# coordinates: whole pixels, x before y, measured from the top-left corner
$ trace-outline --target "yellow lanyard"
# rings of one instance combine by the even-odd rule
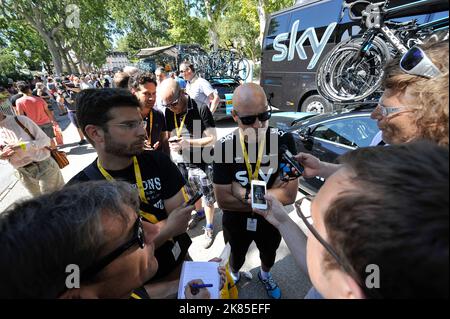
[[[176,127],[176,131],[177,137],[180,137],[181,135],[182,130],[184,126],[185,118],[186,120],[187,113],[184,115],[180,124],[180,128],[178,128],[178,125],[175,113],[173,113],[174,115],[174,122]]]
[[[266,137],[264,134],[264,138],[261,143],[260,146],[258,154],[258,158],[256,164],[255,170],[256,171],[252,172],[252,168],[249,159],[246,147],[245,146],[244,137],[242,133],[242,131],[240,131],[239,135],[245,163],[247,168],[248,175],[251,183],[252,180],[258,180],[259,172],[263,155],[264,149],[265,147]]]
[[[149,124],[149,132],[148,141],[150,146],[152,146],[152,134],[153,118],[153,112],[151,109],[150,113]]]
[[[144,188],[140,169],[136,156],[133,156],[134,169],[137,187],[139,192],[139,196],[142,202],[149,204],[145,196]],[[113,181],[114,179],[102,166],[99,160],[97,158],[97,166],[100,171],[105,178],[109,181]],[[154,224],[158,223],[158,220],[155,215],[148,213],[144,212],[141,210],[140,212],[142,216],[152,223]]]

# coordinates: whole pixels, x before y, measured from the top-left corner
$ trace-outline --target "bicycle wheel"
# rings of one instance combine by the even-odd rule
[[[249,61],[246,59],[245,58],[241,58],[241,59],[234,61],[235,66],[234,69],[234,77],[239,79],[243,81],[247,80],[247,79],[249,76],[251,67]]]
[[[362,38],[353,39],[338,45],[329,52],[320,65],[317,71],[316,78],[317,89],[322,96],[331,101],[338,102],[351,102],[363,100],[376,91],[380,86],[384,72],[383,67],[391,59],[390,51],[388,47],[381,38],[377,37],[373,39],[370,47],[363,58],[355,63],[355,58],[359,55],[361,46],[364,41]]]

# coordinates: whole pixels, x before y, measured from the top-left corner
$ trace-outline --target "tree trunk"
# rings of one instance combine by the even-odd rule
[[[69,51],[67,53],[67,57],[69,62],[71,66],[73,71],[76,73],[80,73],[79,70],[78,66],[77,65],[74,61]]]
[[[211,43],[213,46],[214,50],[217,50],[219,46],[219,38],[218,34],[216,30],[216,22],[214,19],[213,14],[211,10],[211,4],[210,0],[204,0],[204,4],[206,9],[206,17],[208,22],[208,32],[210,39]]]
[[[55,75],[60,76],[62,71],[62,62],[60,54],[58,48],[55,43],[55,39],[53,37],[51,32],[46,31],[43,25],[42,21],[40,21],[34,17],[33,17],[26,12],[19,12],[25,19],[41,36],[47,45],[48,50],[49,50],[51,55],[54,68]]]
[[[258,3],[257,8],[260,25],[260,33],[259,38],[261,49],[263,49],[263,45],[264,35],[266,24],[267,16],[264,3],[264,0],[258,0]]]

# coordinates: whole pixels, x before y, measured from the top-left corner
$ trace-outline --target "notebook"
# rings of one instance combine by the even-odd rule
[[[178,293],[178,299],[185,299],[185,286],[192,280],[197,279],[201,279],[204,284],[211,284],[214,286],[205,288],[209,290],[212,299],[220,299],[220,293],[219,289],[220,283],[220,276],[218,271],[219,263],[217,262],[204,262],[184,261],[182,269]]]

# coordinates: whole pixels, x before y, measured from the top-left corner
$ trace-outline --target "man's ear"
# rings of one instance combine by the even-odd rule
[[[99,298],[93,286],[85,286],[83,287],[70,289],[66,291],[57,298],[59,299],[99,299]]]
[[[232,116],[234,121],[237,123],[238,123],[238,117],[236,112],[234,111],[236,110],[232,110],[231,113]]]
[[[100,143],[104,142],[104,130],[97,126],[93,125],[87,125],[85,128],[85,132],[88,137],[97,145]]]

